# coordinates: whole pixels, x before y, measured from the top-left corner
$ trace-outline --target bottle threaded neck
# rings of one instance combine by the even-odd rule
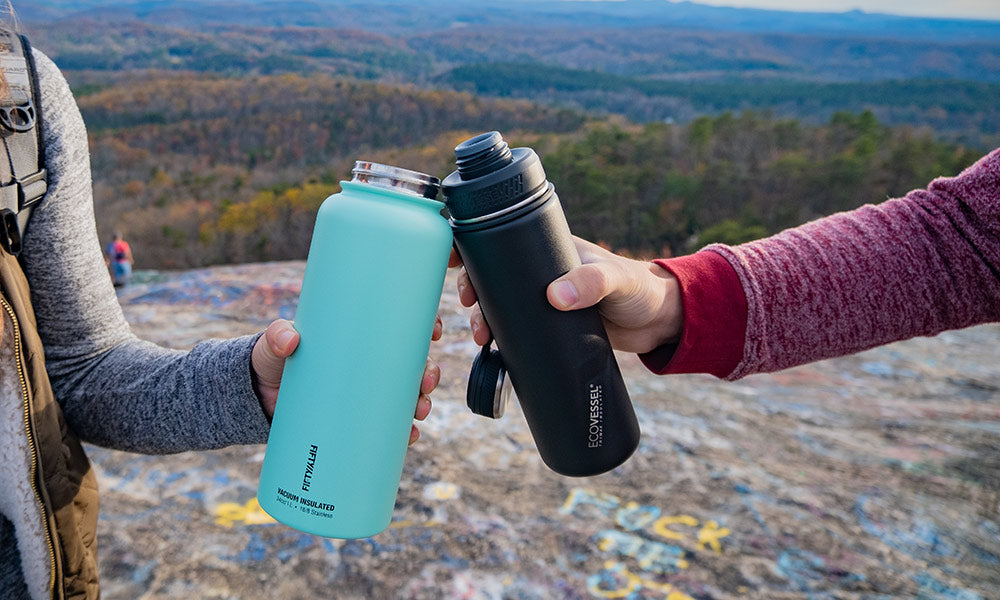
[[[507,143],[498,131],[492,131],[469,139],[455,148],[457,170],[462,181],[468,181],[499,170],[513,161],[512,154]]]

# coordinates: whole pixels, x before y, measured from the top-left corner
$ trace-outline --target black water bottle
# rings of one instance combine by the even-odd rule
[[[473,412],[498,418],[503,412],[505,374],[512,384],[542,459],[553,471],[569,476],[588,476],[605,472],[623,463],[636,449],[640,435],[635,413],[597,308],[561,312],[550,305],[546,296],[547,285],[581,263],[554,187],[547,179],[538,156],[531,148],[509,148],[498,131],[467,139],[455,149],[458,168],[441,183],[457,247],[478,297],[479,305],[495,339],[498,352],[486,345],[474,362],[466,399]]]

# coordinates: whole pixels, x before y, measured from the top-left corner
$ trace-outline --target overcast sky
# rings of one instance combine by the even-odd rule
[[[1000,0],[814,0],[692,0],[697,3],[725,6],[749,7],[798,11],[843,12],[858,9],[868,12],[917,16],[987,19],[1000,21]]]

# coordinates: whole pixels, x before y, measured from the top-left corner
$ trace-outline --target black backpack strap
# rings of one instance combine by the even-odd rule
[[[44,196],[47,186],[42,149],[38,83],[30,45],[25,37],[12,32],[0,30],[0,65],[9,91],[0,100],[0,225],[0,245],[9,252],[16,255],[20,252],[22,236],[26,230],[32,209]]]

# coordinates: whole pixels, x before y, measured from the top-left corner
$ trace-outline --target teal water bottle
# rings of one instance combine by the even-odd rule
[[[371,537],[390,524],[452,243],[451,228],[441,213],[444,204],[436,200],[440,180],[429,175],[360,160],[354,165],[352,181],[341,182],[342,191],[327,198],[318,211],[295,319],[301,342],[285,366],[258,487],[258,500],[262,508],[277,520],[299,530],[328,537],[347,538]]]

